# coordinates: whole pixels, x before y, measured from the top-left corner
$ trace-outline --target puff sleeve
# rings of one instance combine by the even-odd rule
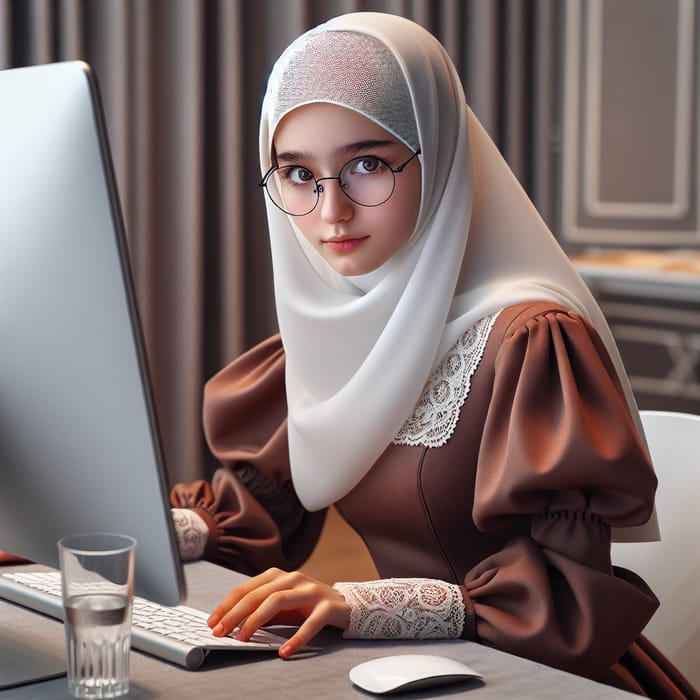
[[[506,337],[496,359],[492,400],[487,412],[477,466],[473,518],[482,532],[495,532],[516,522],[525,523],[526,534],[513,538],[506,546],[470,569],[463,583],[466,606],[471,618],[469,636],[501,649],[596,679],[616,661],[642,631],[659,602],[636,574],[612,567],[610,559],[610,529],[644,523],[652,511],[656,479],[645,449],[638,436],[611,361],[596,331],[576,314],[550,313],[532,318]]]
[[[271,566],[296,569],[309,555],[318,539],[326,511],[310,513],[305,510],[294,493],[291,481],[287,442],[284,372],[285,360],[280,338],[276,335],[250,350],[213,377],[205,386],[203,416],[205,435],[211,451],[221,464],[210,481],[176,484],[171,492],[171,505],[175,508],[192,508],[208,523],[209,535],[204,554],[205,558],[247,574],[255,574]]]

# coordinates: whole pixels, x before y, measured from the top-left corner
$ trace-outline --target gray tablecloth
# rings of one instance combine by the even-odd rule
[[[347,675],[354,665],[379,656],[410,653],[437,654],[461,660],[483,675],[484,680],[389,696],[399,698],[469,698],[476,700],[517,698],[538,700],[572,698],[579,700],[611,700],[638,697],[585,679],[466,641],[394,642],[347,641],[330,629],[317,639],[324,647],[320,654],[284,661],[274,654],[240,653],[211,657],[199,671],[189,671],[135,651],[131,653],[131,690],[128,697],[139,700],[150,700],[156,698],[206,700],[249,698],[253,700],[282,699],[314,700],[318,698],[355,699],[372,696],[352,685]],[[61,623],[0,600],[0,634],[6,640],[14,633],[54,655],[63,653],[64,639]],[[197,562],[185,566],[188,589],[187,604],[209,611],[240,578],[234,573],[206,562]],[[45,698],[70,698],[64,677],[0,692],[0,700],[41,700]]]

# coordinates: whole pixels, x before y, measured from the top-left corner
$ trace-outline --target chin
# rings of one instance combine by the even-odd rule
[[[350,255],[346,257],[335,256],[325,257],[326,262],[340,275],[347,277],[354,277],[368,274],[380,269],[387,260],[373,260],[361,259],[360,256],[355,257]]]
[[[348,261],[347,262],[329,261],[329,263],[338,274],[347,277],[352,277],[367,274],[379,268],[379,265],[363,265]]]

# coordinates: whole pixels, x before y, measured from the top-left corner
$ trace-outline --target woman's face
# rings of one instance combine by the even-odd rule
[[[390,198],[382,204],[370,207],[357,204],[344,193],[337,179],[323,180],[319,202],[310,213],[293,218],[306,239],[339,274],[346,276],[361,275],[375,270],[405,245],[413,233],[419,209],[421,190],[421,170],[418,158],[413,158],[401,172],[395,174],[395,188]],[[299,166],[286,171],[295,177],[308,179],[310,172],[316,179],[337,177],[341,169],[351,158],[363,157],[360,168],[362,174],[378,166],[373,157],[380,158],[393,168],[402,165],[413,153],[407,146],[377,124],[352,110],[333,104],[317,103],[296,108],[281,120],[274,137],[274,150],[278,166]]]

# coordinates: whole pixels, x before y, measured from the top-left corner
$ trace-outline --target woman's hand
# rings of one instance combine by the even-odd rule
[[[324,626],[329,625],[346,630],[350,620],[350,609],[341,594],[330,586],[298,572],[286,572],[276,568],[272,568],[232,589],[217,607],[208,620],[208,624],[215,636],[229,635],[237,627],[241,627],[235,636],[242,641],[247,641],[260,628],[269,624],[288,624],[299,625],[299,629],[279,650],[280,657],[287,658],[305,646]]]

